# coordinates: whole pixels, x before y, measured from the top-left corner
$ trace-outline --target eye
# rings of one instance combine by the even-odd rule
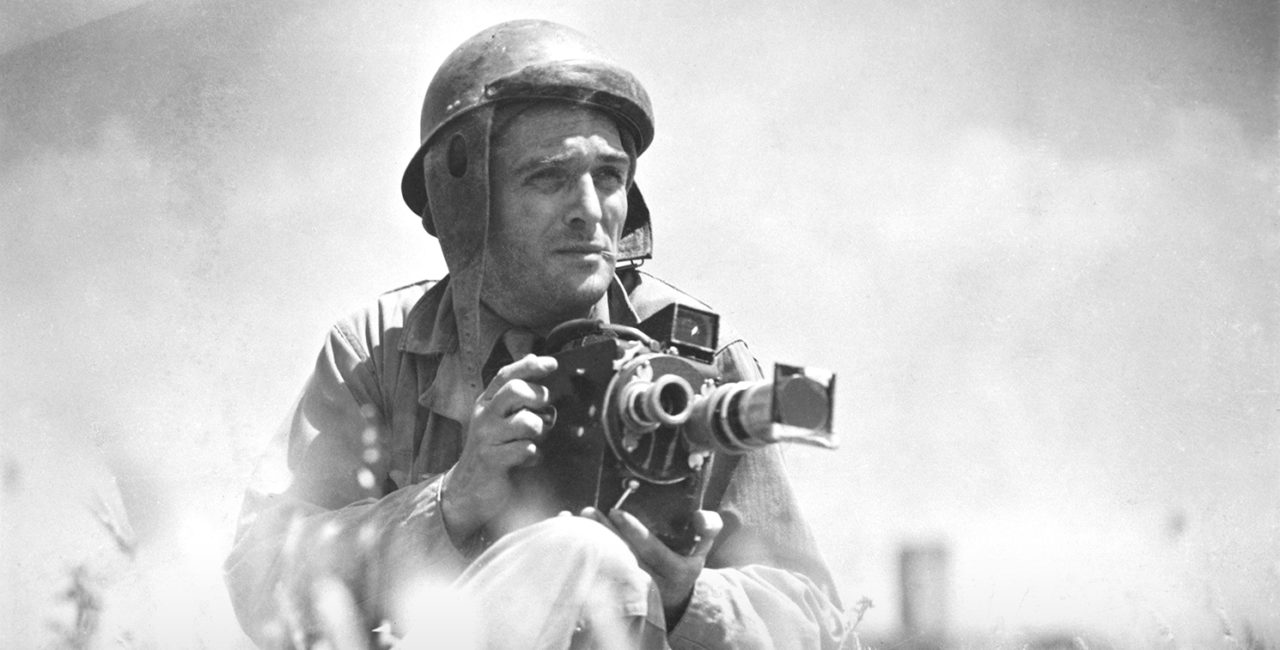
[[[614,166],[607,166],[596,169],[593,173],[596,184],[612,189],[616,189],[624,185],[626,181],[626,173],[624,169]]]
[[[539,191],[552,192],[559,190],[567,182],[568,176],[567,172],[563,168],[554,166],[540,168],[527,176],[526,183]]]

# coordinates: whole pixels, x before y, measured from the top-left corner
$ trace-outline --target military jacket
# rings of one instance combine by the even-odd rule
[[[423,282],[386,293],[373,304],[337,322],[330,331],[303,392],[263,458],[246,493],[233,549],[224,567],[236,612],[246,632],[262,647],[290,647],[323,629],[323,616],[351,616],[365,629],[391,630],[413,616],[403,608],[423,584],[446,584],[461,574],[478,549],[455,547],[445,530],[438,499],[441,476],[457,461],[476,395],[458,387],[458,343],[447,279]],[[727,475],[711,478],[725,487],[717,508],[725,524],[697,581],[689,607],[667,637],[673,648],[837,648],[850,634],[828,571],[795,501],[777,444],[740,456]],[[707,307],[651,275],[628,269],[618,273],[607,297],[611,321],[632,326],[672,302]],[[759,378],[758,366],[741,340],[731,340],[717,351],[716,364],[726,379]],[[333,602],[349,603],[350,612],[331,612]],[[322,598],[340,585],[343,599]]]

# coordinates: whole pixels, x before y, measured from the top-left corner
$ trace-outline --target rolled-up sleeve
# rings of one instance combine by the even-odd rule
[[[241,626],[262,647],[289,647],[317,633],[333,634],[333,626],[367,632],[424,581],[453,579],[467,562],[449,540],[439,509],[439,476],[412,485],[398,486],[391,480],[388,436],[381,393],[363,330],[345,322],[333,327],[305,389],[259,464],[244,501],[233,550],[225,564],[225,576]]]

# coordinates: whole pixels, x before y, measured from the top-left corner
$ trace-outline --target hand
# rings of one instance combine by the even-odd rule
[[[511,468],[536,463],[538,451],[537,444],[550,424],[546,416],[534,412],[549,405],[549,390],[536,382],[555,370],[557,362],[553,357],[527,356],[502,368],[477,399],[464,438],[464,446],[458,461],[444,479],[445,493],[441,506],[446,528],[455,543],[467,539],[489,521],[504,511],[512,495]]]
[[[607,516],[596,509],[588,507],[581,512],[582,516],[593,519],[615,531],[629,546],[643,569],[652,577],[660,592],[668,628],[673,628],[688,606],[695,583],[705,565],[706,558],[717,535],[721,532],[723,525],[721,517],[714,511],[699,510],[693,514],[693,527],[698,540],[688,556],[679,555],[670,549],[633,515],[620,508],[612,510]]]

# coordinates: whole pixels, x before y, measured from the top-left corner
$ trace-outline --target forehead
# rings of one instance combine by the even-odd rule
[[[514,113],[497,122],[494,137],[494,148],[509,157],[520,157],[525,154],[532,155],[542,152],[572,148],[582,139],[601,141],[620,153],[625,150],[615,122],[603,113],[589,108],[575,105],[544,102],[516,108]]]

